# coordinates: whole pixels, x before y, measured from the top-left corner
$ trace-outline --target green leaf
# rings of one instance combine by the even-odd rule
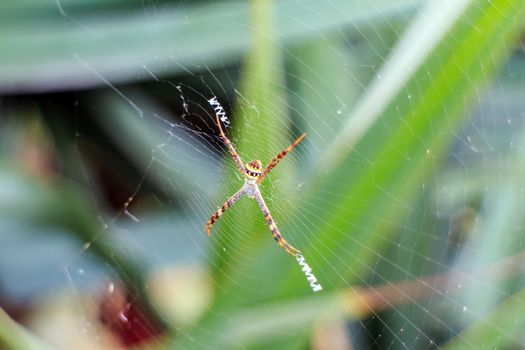
[[[115,82],[143,81],[151,79],[150,72],[159,77],[202,70],[202,66],[219,67],[233,63],[251,47],[248,30],[239,30],[249,26],[249,6],[241,2],[225,1],[212,4],[206,3],[181,7],[177,1],[160,11],[145,12],[143,2],[115,1],[110,3],[93,0],[62,0],[42,2],[28,0],[21,4],[11,1],[0,4],[0,90],[16,91],[21,90],[37,91],[70,87],[105,86],[106,81]],[[343,26],[358,25],[365,33],[372,20],[405,20],[406,13],[413,10],[420,0],[383,0],[360,4],[343,0],[331,1],[330,6],[314,0],[303,1],[299,7],[294,0],[276,1],[276,25],[280,34],[278,39],[290,43],[304,40],[314,33],[337,31]]]
[[[52,347],[37,336],[18,324],[13,320],[9,316],[4,310],[0,308],[0,348],[7,350],[50,350],[54,348]]]
[[[513,47],[525,13],[525,3],[517,0],[501,0],[489,2],[468,1],[440,3],[432,2],[423,8],[395,47],[374,81],[341,128],[341,132],[315,166],[323,172],[313,174],[296,208],[287,216],[285,225],[292,229],[300,248],[326,290],[363,283],[383,256],[385,244],[393,241],[395,232],[403,227],[399,220],[408,214],[412,203],[450,147],[455,131],[461,124],[477,92],[499,68],[506,55]],[[219,329],[224,317],[248,304],[270,300],[289,300],[294,295],[309,293],[308,286],[295,261],[273,249],[275,243],[267,239],[255,257],[245,241],[235,241],[235,249],[249,254],[237,254],[230,264],[221,264],[220,295],[210,313],[189,337],[197,337],[204,344],[212,345],[214,336],[208,337],[205,330]],[[243,78],[249,82],[240,93],[251,94],[249,88],[259,85],[258,96],[268,96],[271,85],[264,85],[264,76],[254,74]],[[300,340],[302,329],[287,335]],[[245,141],[242,124],[238,135],[243,146]],[[265,72],[263,60],[253,59],[260,64],[259,72]],[[266,99],[258,100],[262,109],[267,108]]]
[[[64,230],[73,238],[77,240],[79,248],[90,249],[97,257],[108,264],[118,275],[129,292],[137,298],[137,302],[147,315],[151,315],[151,321],[156,325],[163,327],[169,327],[154,307],[147,293],[147,287],[143,268],[124,252],[116,249],[109,236],[105,234],[109,231],[103,229],[93,218],[94,209],[90,204],[89,196],[75,187],[59,181],[53,185],[48,185],[28,176],[12,165],[0,165],[0,212],[3,217],[9,217],[30,223],[34,225],[51,227]]]
[[[450,341],[444,345],[443,349],[452,349],[456,350],[467,349],[478,349],[482,348],[486,349],[505,348],[520,348],[523,344],[522,334],[525,327],[525,319],[523,316],[525,312],[525,288],[509,297],[502,303],[489,313],[459,334]]]

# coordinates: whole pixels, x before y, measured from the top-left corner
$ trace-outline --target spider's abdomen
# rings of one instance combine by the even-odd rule
[[[251,179],[256,179],[261,175],[262,171],[262,165],[260,160],[255,160],[246,164],[245,168],[246,170],[246,176]]]
[[[253,199],[254,198],[255,198],[257,190],[257,186],[255,182],[255,181],[248,179],[245,180],[244,190],[244,194],[248,197]]]

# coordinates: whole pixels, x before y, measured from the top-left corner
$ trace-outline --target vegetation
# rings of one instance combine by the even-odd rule
[[[475,129],[485,148],[475,150],[472,157],[461,156],[462,147],[473,148],[469,131],[485,100],[491,107],[488,117],[495,124],[515,123],[523,108],[521,72],[525,61],[517,50],[525,12],[525,3],[517,0],[433,2],[376,0],[316,2],[252,0],[248,3],[195,1],[191,2],[138,3],[122,0],[60,0],[55,3],[26,0],[0,4],[0,91],[5,91],[0,110],[4,116],[0,148],[0,215],[17,230],[0,235],[5,242],[25,230],[36,230],[40,238],[60,232],[86,256],[93,254],[100,266],[115,272],[129,301],[147,320],[147,333],[163,335],[147,341],[136,335],[130,342],[149,348],[300,348],[320,346],[322,332],[344,323],[367,330],[348,334],[355,347],[425,348],[446,344],[450,348],[511,347],[519,343],[523,332],[523,278],[516,268],[523,260],[522,125],[494,132]],[[177,85],[205,94],[211,89],[224,101],[238,101],[232,108],[232,138],[243,153],[269,159],[301,132],[308,132],[307,147],[295,149],[288,166],[277,168],[265,190],[279,201],[279,224],[301,248],[325,290],[312,294],[297,264],[274,246],[253,202],[234,208],[204,257],[184,260],[181,266],[197,261],[209,271],[207,287],[197,284],[185,300],[192,312],[174,317],[156,293],[147,259],[115,241],[130,196],[144,199],[134,208],[145,217],[161,211],[170,213],[160,229],[204,235],[200,227],[219,203],[194,204],[184,193],[201,193],[204,185],[220,182],[215,173],[199,175],[199,164],[217,165],[199,150],[203,143],[195,136],[189,150],[158,147],[167,138],[168,122],[194,126],[193,134],[214,132],[196,118],[186,120]],[[0,329],[17,329],[0,333],[0,347],[46,349],[44,334],[34,335],[2,313]],[[241,185],[229,158],[214,154],[226,168],[220,196],[228,196]],[[173,207],[154,206],[151,193],[162,193],[160,201]],[[242,117],[248,103],[257,110],[256,118]],[[292,178],[306,184],[300,191],[289,186]],[[31,241],[18,245],[38,253]],[[211,137],[208,149],[223,147]],[[249,235],[236,228],[235,221],[249,229]]]

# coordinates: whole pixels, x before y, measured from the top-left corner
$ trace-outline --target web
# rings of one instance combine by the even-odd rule
[[[522,176],[524,90],[523,53],[517,39],[525,6],[514,0],[496,4],[467,1],[338,1],[222,2],[152,1],[135,4],[117,0],[91,12],[70,0],[58,0],[47,9],[55,14],[65,48],[57,49],[66,69],[54,69],[55,75],[40,73],[22,79],[13,72],[5,74],[6,89],[73,91],[52,100],[69,106],[41,108],[48,121],[54,112],[66,109],[69,121],[50,122],[71,144],[61,152],[63,185],[73,191],[50,190],[71,220],[44,228],[6,225],[5,231],[48,232],[50,237],[36,243],[49,255],[37,270],[52,276],[44,282],[29,279],[7,253],[0,261],[0,277],[9,294],[36,297],[30,291],[39,290],[36,311],[26,325],[42,339],[63,349],[81,344],[92,349],[127,347],[208,349],[221,348],[406,349],[516,347],[523,343],[523,211],[525,200]],[[259,187],[282,237],[302,253],[295,259],[276,244],[257,202],[244,196],[224,212],[207,235],[203,227],[217,209],[245,184],[215,124],[216,113],[244,164],[257,158],[265,165],[304,132],[308,135],[272,171]],[[35,65],[54,67],[45,57]]]

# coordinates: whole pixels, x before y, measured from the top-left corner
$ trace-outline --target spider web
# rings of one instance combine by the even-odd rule
[[[67,4],[57,0],[57,8],[69,36],[80,30],[101,47],[106,47],[137,74],[136,79],[110,71],[71,41],[71,56],[84,70],[84,84],[94,90],[79,92],[74,98],[74,148],[83,183],[93,203],[92,220],[97,234],[83,241],[79,251],[70,240],[56,263],[64,273],[50,290],[65,290],[71,294],[71,313],[78,316],[68,329],[94,341],[94,348],[114,347],[114,333],[120,334],[121,345],[139,342],[158,326],[147,318],[148,311],[140,308],[140,280],[116,274],[133,266],[140,268],[147,278],[146,286],[166,323],[175,329],[173,340],[154,339],[157,348],[183,347],[214,348],[206,339],[215,339],[231,348],[277,346],[287,348],[310,341],[313,348],[437,348],[473,322],[487,320],[486,313],[522,287],[524,281],[515,268],[523,260],[522,220],[524,193],[520,180],[508,180],[522,151],[523,82],[521,53],[508,57],[497,78],[478,92],[462,127],[448,126],[453,141],[443,160],[440,156],[430,162],[431,175],[414,184],[416,196],[401,196],[383,187],[384,199],[403,209],[395,219],[378,211],[361,214],[362,220],[376,222],[393,234],[371,231],[357,222],[338,237],[317,238],[321,229],[350,219],[323,215],[323,202],[339,201],[355,171],[377,161],[352,141],[339,143],[348,121],[390,100],[390,87],[381,85],[383,80],[392,81],[387,68],[404,49],[403,38],[429,9],[415,1],[398,6],[367,3],[373,15],[360,14],[359,20],[334,25],[335,18],[307,9],[318,25],[311,28],[307,41],[300,32],[288,42],[273,40],[283,55],[284,65],[273,67],[285,79],[259,106],[245,90],[258,90],[258,85],[242,86],[242,63],[226,55],[212,64],[178,52],[174,42],[168,64],[177,67],[174,73],[149,58],[127,54],[123,44],[99,32],[96,24],[69,10]],[[301,251],[326,291],[313,294],[297,263],[273,241],[256,202],[244,196],[217,221],[209,239],[203,229],[208,218],[244,183],[219,136],[209,99],[216,95],[232,125],[225,130],[244,163],[259,158],[265,165],[304,131],[309,135],[266,178],[260,190],[285,239]],[[187,2],[144,2],[142,16],[149,27],[144,30],[153,47],[163,42],[154,34],[159,11],[174,6],[189,24],[201,18]],[[352,169],[348,169],[348,180],[339,178],[313,201],[309,196],[338,161],[338,146],[354,148]],[[332,312],[327,320],[310,316],[332,307],[335,292],[343,294],[351,311]],[[377,119],[364,122],[355,143],[378,124],[389,138],[390,120],[380,114]],[[243,3],[209,5],[210,13],[224,14],[223,8],[246,9]],[[397,163],[400,169],[414,160],[399,144]],[[318,71],[318,60],[327,60],[344,79],[335,79],[334,70]],[[246,24],[224,19],[223,26],[236,31],[247,31]],[[380,243],[368,246],[356,232],[362,231]],[[279,112],[268,125],[257,122],[273,110]],[[504,337],[519,341],[512,331],[494,325]],[[308,5],[289,1],[284,5],[304,10]],[[353,218],[355,208],[334,208]],[[27,282],[13,289],[15,294],[33,286]],[[429,155],[432,151],[421,135],[421,148]],[[370,199],[362,196],[354,201],[368,207]],[[108,249],[110,258],[100,259],[100,249]],[[336,12],[345,10],[330,2],[325,5]],[[367,105],[366,95],[379,97]],[[281,272],[293,281],[289,283],[280,279]],[[298,15],[289,22],[304,22]],[[215,30],[202,23],[202,31]],[[35,321],[34,328],[45,329]]]

